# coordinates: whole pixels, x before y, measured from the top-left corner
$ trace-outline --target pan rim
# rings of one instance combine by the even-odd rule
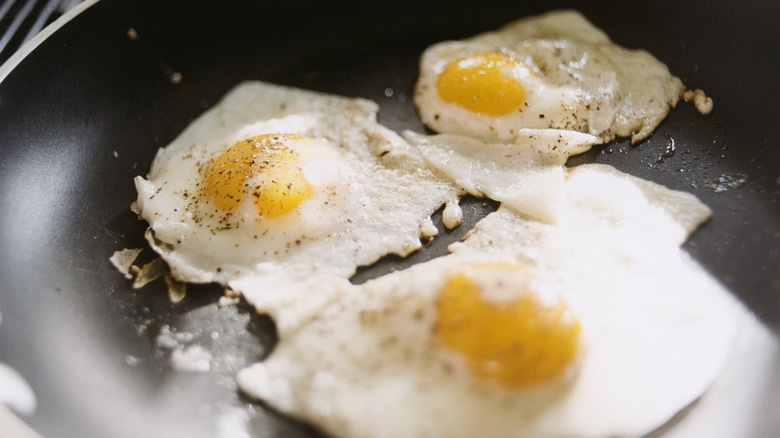
[[[43,29],[26,43],[18,50],[5,62],[0,67],[0,85],[4,80],[15,68],[24,59],[44,41],[67,23],[100,0],[84,0],[69,10]]]

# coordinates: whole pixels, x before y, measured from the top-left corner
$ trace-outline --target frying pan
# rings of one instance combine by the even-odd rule
[[[648,49],[691,87],[702,88],[715,99],[715,110],[707,118],[681,102],[650,138],[633,147],[625,140],[602,146],[574,159],[572,163],[600,162],[669,187],[694,193],[714,210],[714,217],[686,242],[685,249],[757,316],[772,340],[780,328],[780,154],[777,136],[780,3],[769,1],[636,1],[632,2],[458,1],[442,4],[402,0],[390,2],[310,2],[101,0],[63,18],[47,38],[40,38],[4,67],[0,102],[0,359],[21,372],[37,394],[37,412],[23,419],[44,437],[93,437],[320,436],[316,430],[242,397],[232,380],[236,370],[268,355],[275,342],[274,323],[243,305],[218,309],[219,288],[213,285],[191,286],[183,302],[171,305],[161,281],[136,291],[107,261],[113,252],[123,248],[144,248],[143,225],[128,208],[135,197],[132,177],[146,173],[156,152],[240,80],[254,79],[376,100],[381,106],[379,121],[393,129],[423,131],[411,99],[419,55],[428,44],[493,29],[513,19],[557,8],[577,8],[621,46]],[[466,201],[466,224],[404,261],[389,257],[357,273],[356,282],[442,254],[447,245],[496,205],[473,199]],[[745,423],[744,436],[775,435],[780,397],[776,391],[755,402],[766,408]],[[172,343],[203,346],[211,358],[208,372],[183,372],[171,366]],[[762,368],[768,387],[777,386],[778,364]],[[716,431],[728,420],[709,413],[702,421]],[[146,248],[140,261],[153,258]]]

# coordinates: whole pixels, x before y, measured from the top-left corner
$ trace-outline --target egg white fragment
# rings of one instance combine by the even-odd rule
[[[269,358],[240,372],[237,378],[241,390],[281,411],[339,437],[520,436],[549,437],[640,437],[662,425],[705,392],[723,366],[744,309],[679,247],[682,230],[691,230],[709,215],[707,208],[688,196],[648,183],[643,183],[602,165],[577,167],[565,182],[569,214],[555,226],[525,218],[504,207],[482,219],[464,241],[451,245],[452,254],[357,285],[336,277],[313,277],[298,285],[299,293],[268,297],[255,305],[277,321],[280,342]],[[480,378],[457,362],[437,336],[436,309],[448,278],[465,268],[486,263],[511,263],[527,266],[533,272],[536,291],[561,297],[581,324],[583,346],[574,380],[556,380],[525,388],[511,388]],[[629,194],[638,198],[627,204]],[[604,246],[593,241],[607,239]]]
[[[405,138],[418,148],[429,164],[443,172],[457,185],[473,195],[488,197],[514,209],[519,213],[546,222],[555,223],[557,219],[565,175],[564,165],[570,156],[586,151],[593,145],[602,142],[598,137],[574,131],[543,129],[521,129],[511,144],[489,143],[470,137],[444,134],[426,136],[409,131],[404,132]]]
[[[559,256],[574,242],[596,254],[624,254],[627,260],[640,256],[650,258],[663,259],[670,249],[676,250],[697,228],[711,217],[712,211],[692,194],[669,189],[661,185],[626,174],[604,164],[585,164],[569,169],[564,183],[562,209],[556,226],[546,226],[518,215],[510,209],[503,206],[480,221],[468,234],[468,239],[450,245],[450,251],[476,251],[499,255],[513,254],[537,262],[548,257],[556,267],[562,263],[546,253],[551,252]],[[574,258],[570,264],[581,265],[586,262]]]
[[[565,214],[566,227],[578,232],[599,230],[598,238],[610,241],[606,236],[615,236],[616,240],[639,239],[646,240],[648,244],[655,241],[680,245],[702,224],[709,220],[713,211],[690,193],[672,190],[658,184],[618,171],[614,167],[603,164],[585,164],[569,169],[566,183],[565,196],[568,207]]]
[[[426,49],[420,58],[420,76],[416,85],[414,99],[422,121],[433,130],[442,133],[469,135],[489,141],[511,142],[520,128],[549,128],[575,130],[599,136],[605,141],[629,136],[634,143],[646,138],[676,104],[684,91],[682,81],[670,73],[666,66],[646,51],[626,49],[611,42],[607,35],[576,11],[562,10],[517,20],[496,30],[458,41],[447,41],[435,44]],[[476,84],[475,89],[461,92],[465,84]]]
[[[435,234],[429,227],[431,214],[444,203],[457,203],[458,191],[428,168],[420,154],[398,135],[376,123],[377,104],[366,100],[346,98],[260,82],[246,82],[233,89],[214,107],[198,118],[165,148],[160,149],[147,178],[136,177],[140,215],[149,222],[148,240],[167,262],[179,281],[224,283],[249,276],[280,275],[292,279],[317,272],[349,277],[359,265],[366,265],[387,254],[406,255],[421,247],[420,237]],[[242,142],[253,155],[226,155],[229,147]],[[244,180],[229,178],[246,168],[253,169]],[[299,198],[300,204],[286,205],[286,200]],[[264,183],[273,189],[259,189]]]

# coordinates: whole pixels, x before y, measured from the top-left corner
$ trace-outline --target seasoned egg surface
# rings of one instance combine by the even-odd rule
[[[419,149],[429,165],[438,169],[460,187],[475,196],[486,196],[516,210],[520,214],[549,223],[557,223],[562,197],[562,191],[566,171],[564,166],[569,156],[587,151],[592,145],[602,142],[598,137],[574,131],[546,129],[523,129],[518,131],[512,143],[490,143],[466,136],[443,134],[427,136],[408,131],[403,135]]]
[[[465,241],[454,245],[452,254],[357,285],[335,276],[311,278],[299,286],[301,293],[268,298],[255,303],[260,311],[269,313],[277,322],[280,342],[269,358],[238,373],[238,384],[244,392],[289,415],[309,422],[335,437],[468,437],[479,436],[504,437],[629,437],[642,436],[662,425],[706,390],[721,368],[728,353],[740,308],[731,297],[679,248],[680,234],[667,232],[677,226],[686,230],[704,209],[687,197],[660,187],[642,186],[618,173],[597,166],[579,169],[566,182],[571,215],[556,226],[524,218],[505,207],[483,219]],[[629,207],[620,205],[625,198],[612,199],[601,178],[638,197]],[[602,246],[593,244],[590,233],[604,238],[616,225],[619,237]],[[645,209],[649,221],[631,227],[636,207]],[[590,207],[575,201],[585,196],[606,198]],[[650,231],[654,239],[639,235]],[[700,213],[683,213],[692,207]]]
[[[456,190],[436,177],[417,151],[396,134],[376,123],[376,104],[369,101],[334,96],[259,82],[247,82],[236,87],[217,105],[197,119],[168,146],[160,150],[147,177],[135,179],[141,216],[149,222],[148,240],[165,259],[178,279],[193,282],[227,282],[241,277],[272,274],[292,278],[322,272],[349,277],[358,265],[369,264],[387,253],[405,255],[421,247],[420,236],[429,237],[437,232],[429,217],[444,202],[457,203]]]
[[[684,90],[682,82],[671,74],[666,66],[644,50],[630,50],[616,45],[602,32],[577,12],[565,10],[518,20],[499,29],[462,40],[437,43],[425,50],[420,59],[420,76],[416,85],[414,99],[421,119],[428,127],[440,133],[469,135],[489,141],[511,142],[520,128],[548,128],[574,130],[599,136],[605,141],[630,136],[634,143],[648,136],[676,104]]]

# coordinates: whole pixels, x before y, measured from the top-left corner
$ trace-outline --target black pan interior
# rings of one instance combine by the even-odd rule
[[[0,85],[0,311],[0,359],[23,372],[39,399],[37,414],[24,419],[46,437],[221,436],[210,426],[217,421],[224,428],[248,420],[254,437],[317,436],[316,431],[240,397],[231,378],[236,370],[267,355],[275,341],[273,322],[242,306],[218,309],[219,288],[211,285],[191,287],[184,302],[172,306],[160,281],[135,292],[107,261],[114,250],[143,246],[144,225],[128,209],[135,196],[132,178],[147,171],[156,151],[239,81],[254,79],[376,100],[381,106],[380,121],[393,129],[423,131],[411,99],[419,54],[428,44],[493,29],[513,19],[562,7],[578,8],[622,46],[649,49],[689,86],[705,89],[716,101],[713,114],[701,117],[689,104],[680,104],[651,138],[633,147],[625,140],[600,147],[572,161],[608,163],[631,174],[695,194],[714,209],[714,217],[685,244],[688,251],[775,331],[780,327],[780,154],[776,131],[780,96],[776,79],[780,62],[780,4],[766,1],[504,2],[489,0],[477,2],[307,2],[103,0],[92,6],[41,44]],[[188,334],[213,354],[211,373],[176,373],[169,364],[170,350],[160,347],[160,337]],[[475,220],[496,207],[493,203],[469,199],[466,226],[445,235],[406,262],[391,257],[359,272],[355,282],[443,253],[447,243],[460,237]],[[141,258],[153,257],[147,248]]]

